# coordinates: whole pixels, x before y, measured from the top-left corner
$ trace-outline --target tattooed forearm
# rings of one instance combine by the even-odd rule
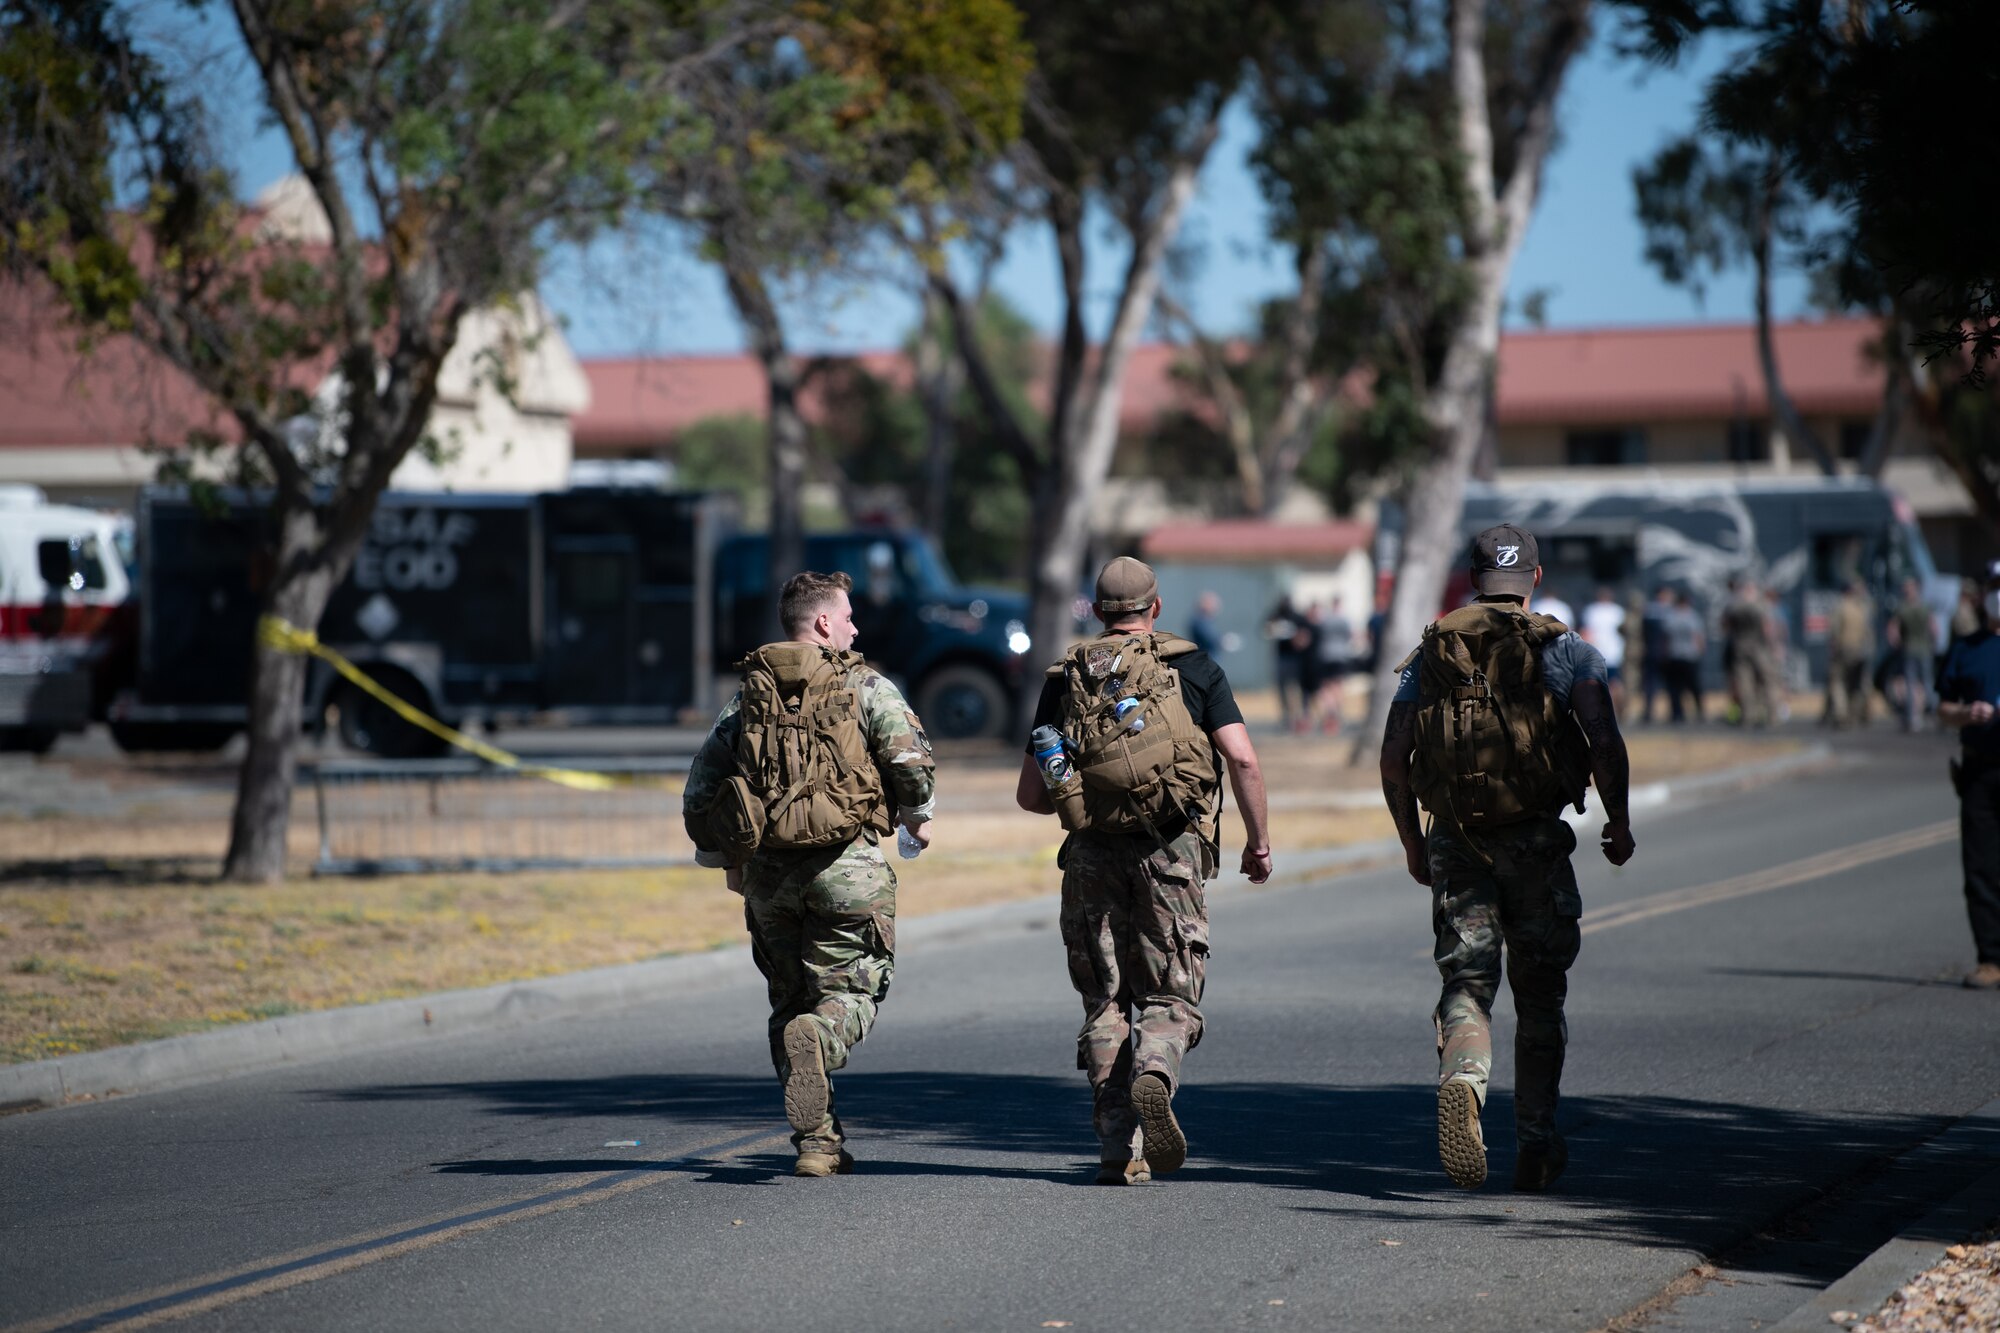
[[[1418,804],[1410,779],[1410,761],[1415,739],[1415,705],[1407,702],[1391,704],[1379,763],[1384,797],[1405,848],[1422,839]]]
[[[1593,776],[1608,818],[1617,824],[1629,821],[1629,760],[1607,689],[1595,682],[1579,682],[1572,700],[1573,711],[1589,746]]]

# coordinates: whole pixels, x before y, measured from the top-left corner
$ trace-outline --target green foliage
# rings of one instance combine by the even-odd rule
[[[1030,516],[1027,489],[1015,460],[996,439],[993,424],[972,393],[961,386],[950,412],[952,464],[946,485],[941,543],[948,562],[963,578],[979,581],[1016,581],[1025,577]],[[924,499],[929,421],[918,392],[875,377],[851,362],[824,371],[818,380],[827,410],[815,444],[852,484],[898,486],[913,500]],[[1038,353],[1035,332],[1026,319],[999,297],[989,297],[977,311],[981,335],[1006,395],[1030,421],[1036,418],[1027,396]]]
[[[1709,85],[1705,126],[1716,138],[1772,160],[1805,195],[1839,223],[1820,244],[1830,264],[1827,294],[1873,308],[1891,302],[1918,327],[1918,342],[1933,352],[1963,349],[1974,372],[2000,351],[2000,261],[1991,242],[1990,181],[2000,168],[2000,148],[1983,129],[2000,94],[2000,8],[1985,0],[1858,0],[1852,5],[1799,4],[1792,0],[1757,0],[1734,4],[1695,4],[1688,0],[1625,0],[1643,30],[1642,50],[1668,60],[1705,33],[1726,33],[1750,47]]]
[[[764,443],[765,425],[759,417],[737,414],[704,418],[688,426],[676,438],[674,455],[675,485],[693,489],[713,489],[733,492],[745,498],[766,487],[768,472]]]

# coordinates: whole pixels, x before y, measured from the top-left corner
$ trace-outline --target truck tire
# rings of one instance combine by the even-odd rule
[[[58,729],[49,727],[23,726],[0,727],[0,751],[11,752],[23,752],[38,755],[46,754],[56,744],[59,734]]]
[[[343,684],[329,702],[337,712],[339,737],[347,747],[386,759],[436,758],[446,752],[446,743],[402,718],[378,700],[351,685]],[[382,670],[375,673],[376,679],[389,691],[428,715],[433,708],[426,689],[412,677],[400,671]]]
[[[954,664],[943,667],[924,678],[917,690],[914,703],[928,733],[935,737],[949,739],[980,739],[1001,738],[1006,728],[1010,712],[1008,695],[1002,682],[990,671],[968,664]]]
[[[182,752],[212,752],[225,746],[240,728],[228,723],[112,722],[108,727],[114,743],[125,753]]]

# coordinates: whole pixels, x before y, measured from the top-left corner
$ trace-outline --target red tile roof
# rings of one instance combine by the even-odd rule
[[[1372,525],[1344,520],[1304,524],[1283,524],[1254,519],[1237,519],[1220,521],[1167,524],[1154,529],[1144,538],[1142,550],[1149,558],[1223,562],[1262,562],[1278,559],[1337,559],[1355,550],[1366,549],[1373,537]]]
[[[572,421],[573,437],[580,455],[661,445],[694,422],[717,415],[764,416],[766,388],[762,368],[748,355],[710,355],[584,360],[583,365],[592,389],[592,407]],[[1181,353],[1169,344],[1146,344],[1134,349],[1128,368],[1121,410],[1121,428],[1131,433],[1148,429],[1160,414],[1190,406],[1188,393],[1169,373]],[[912,380],[908,358],[898,350],[859,353],[851,359],[872,374],[901,386]],[[1030,392],[1039,406],[1047,406],[1047,386],[1039,383]],[[817,411],[817,398],[808,389],[804,405],[809,418]]]
[[[106,339],[86,357],[79,356],[73,334],[53,315],[50,305],[35,302],[21,285],[0,285],[0,448],[44,446],[130,446],[146,442],[178,444],[195,428],[218,431],[226,438],[235,438],[235,426],[192,381],[126,336]]]
[[[1511,331],[1502,338],[1499,352],[1497,418],[1500,425],[1636,423],[1663,420],[1758,418],[1768,415],[1752,324],[1727,324],[1547,331]],[[1786,387],[1803,412],[1814,415],[1870,416],[1880,404],[1883,372],[1867,351],[1880,332],[1875,321],[1851,318],[1781,324],[1774,329],[1779,367]]]

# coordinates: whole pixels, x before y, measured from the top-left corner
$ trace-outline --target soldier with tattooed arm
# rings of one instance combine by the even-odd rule
[[[1509,524],[1482,531],[1472,542],[1471,571],[1476,600],[1428,626],[1421,646],[1405,661],[1379,757],[1384,794],[1395,821],[1412,878],[1431,888],[1436,961],[1444,986],[1434,1017],[1440,1063],[1437,1108],[1440,1159],[1452,1181],[1478,1189],[1488,1174],[1480,1119],[1491,1066],[1490,1013],[1504,963],[1517,1008],[1514,1189],[1542,1192],[1562,1174],[1568,1157],[1555,1117],[1566,1043],[1567,972],[1579,952],[1581,901],[1570,859],[1577,840],[1560,813],[1569,804],[1582,811],[1585,788],[1594,775],[1606,817],[1601,849],[1612,865],[1624,865],[1635,852],[1628,814],[1629,770],[1601,655],[1557,619],[1528,612],[1525,603],[1542,576],[1535,538]]]

